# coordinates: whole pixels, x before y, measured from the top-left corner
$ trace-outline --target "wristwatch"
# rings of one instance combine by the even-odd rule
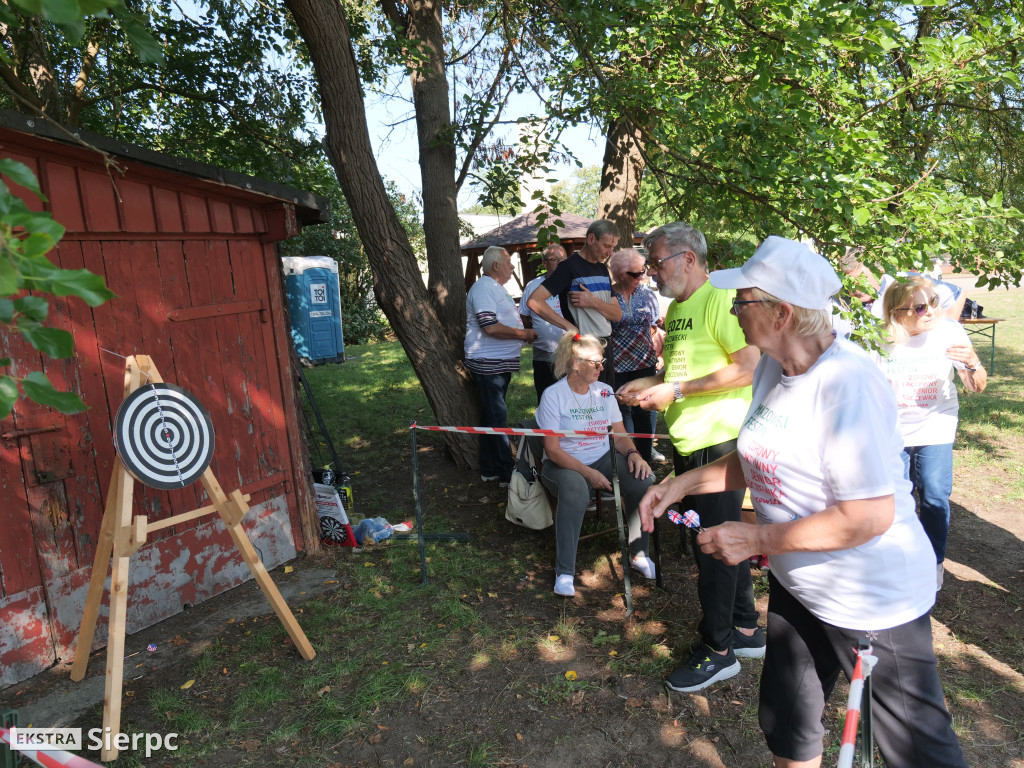
[[[685,396],[682,392],[681,387],[679,382],[673,382],[674,401],[679,401],[685,399]]]

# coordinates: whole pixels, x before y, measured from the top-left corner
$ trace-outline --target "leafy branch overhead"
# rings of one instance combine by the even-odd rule
[[[97,306],[115,295],[106,288],[102,278],[86,270],[66,270],[55,265],[46,257],[64,235],[64,228],[47,213],[31,211],[24,201],[13,193],[4,181],[0,181],[0,326],[17,331],[26,342],[45,356],[53,358],[69,358],[73,353],[73,340],[69,331],[44,325],[49,311],[48,301],[39,294],[59,296],[77,296],[91,306]],[[19,378],[9,372],[0,374],[0,419],[8,417],[19,396],[19,383],[25,395],[36,402],[66,413],[78,413],[87,407],[75,393],[56,391],[43,372],[32,371]],[[0,160],[0,175],[29,191],[40,199],[44,199],[34,175],[24,164],[5,158]],[[0,358],[0,370],[10,370],[14,362],[8,357]]]

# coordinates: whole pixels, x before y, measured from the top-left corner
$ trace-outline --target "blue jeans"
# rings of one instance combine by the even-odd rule
[[[505,399],[512,376],[512,372],[492,374],[481,374],[473,372],[473,376],[479,396],[481,416],[481,427],[507,427],[507,409]],[[514,464],[508,438],[504,435],[480,435],[480,467],[482,476],[497,476],[506,482],[510,479]]]
[[[905,447],[902,452],[905,478],[911,481],[920,498],[920,520],[931,543],[938,563],[944,562],[950,519],[950,508],[949,501],[953,484],[953,443],[947,444]]]

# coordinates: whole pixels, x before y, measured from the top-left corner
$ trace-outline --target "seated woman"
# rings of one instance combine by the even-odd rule
[[[958,397],[952,374],[955,370],[969,392],[982,392],[986,386],[987,375],[962,325],[942,315],[934,282],[922,277],[893,281],[884,295],[884,319],[889,342],[876,358],[894,390],[899,411],[899,424],[904,446],[902,453],[905,477],[910,480],[920,496],[920,519],[934,551],[937,564],[936,589],[941,588],[950,518],[950,499],[953,483],[953,446],[958,420]]]
[[[560,339],[555,352],[554,371],[559,380],[544,391],[535,416],[540,428],[554,430],[593,430],[603,434],[597,437],[577,436],[545,437],[542,479],[546,488],[557,496],[556,524],[556,577],[554,591],[559,596],[574,596],[574,576],[578,539],[592,488],[599,492],[612,489],[612,458],[606,433],[610,425],[613,432],[624,433],[621,413],[610,388],[597,380],[604,365],[604,342],[592,335],[567,334]],[[615,461],[622,496],[629,512],[629,542],[632,566],[648,578],[654,577],[654,563],[647,555],[648,535],[641,530],[636,506],[653,480],[652,469],[641,456],[630,438],[620,436],[613,439],[616,451],[623,456]]]

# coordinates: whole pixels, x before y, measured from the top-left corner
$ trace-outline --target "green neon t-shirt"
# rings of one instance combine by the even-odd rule
[[[731,354],[748,345],[736,318],[730,312],[734,291],[718,289],[706,282],[686,301],[674,301],[669,308],[665,322],[666,334],[664,344],[665,382],[682,382],[702,377],[732,363]],[[675,449],[684,456],[700,449],[736,438],[751,401],[751,386],[715,393],[691,395],[670,405],[665,415]]]

